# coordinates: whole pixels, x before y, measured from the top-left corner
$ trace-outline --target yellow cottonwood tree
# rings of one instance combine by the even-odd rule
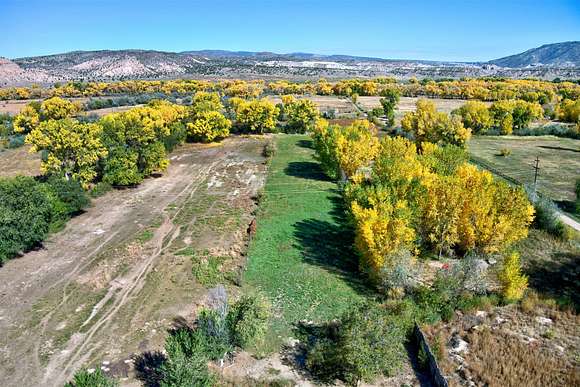
[[[279,113],[279,109],[269,100],[265,98],[248,101],[238,100],[237,99],[235,108],[237,124],[244,130],[249,132],[263,134],[263,133],[272,131],[276,126],[276,119]]]
[[[393,264],[391,258],[399,249],[410,248],[415,238],[415,232],[411,224],[411,216],[406,201],[393,199],[394,203],[388,200],[376,202],[369,208],[362,207],[356,201],[352,203],[351,210],[355,225],[355,246],[362,256],[361,269],[376,277],[384,266]]]
[[[42,102],[41,107],[41,113],[43,120],[57,120],[66,118],[70,117],[75,114],[81,110],[79,105],[62,98],[58,97],[52,97]]]
[[[350,178],[362,167],[368,166],[378,153],[379,149],[379,141],[375,134],[376,130],[372,124],[366,120],[357,120],[350,125],[342,129],[337,135],[335,142],[338,165],[344,174],[346,178]]]
[[[14,132],[24,134],[28,133],[39,125],[40,121],[40,117],[37,111],[34,107],[30,105],[26,105],[23,109],[19,114],[15,116],[13,123]]]
[[[406,113],[401,122],[402,128],[413,135],[416,141],[419,145],[425,142],[430,142],[442,144],[451,144],[460,146],[464,146],[471,136],[471,130],[464,127],[460,117],[454,115],[450,117],[448,114],[436,111],[435,104],[431,101],[424,99],[419,99],[416,104],[416,111]]]
[[[69,118],[61,120],[51,120],[43,122],[26,136],[26,143],[33,145],[29,151],[33,153],[43,150],[47,151],[47,159],[40,162],[43,173],[55,173],[64,175],[67,179],[72,178],[78,180],[85,188],[95,178],[97,161],[107,155],[107,151],[101,141],[101,135],[102,129],[100,125],[93,123],[81,123]]]
[[[226,118],[223,114],[217,111],[205,111],[196,115],[196,116],[193,122],[187,124],[187,129],[188,135],[196,141],[209,142],[222,139],[229,136],[231,125],[231,121]]]

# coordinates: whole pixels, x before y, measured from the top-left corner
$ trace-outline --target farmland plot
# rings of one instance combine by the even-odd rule
[[[131,376],[133,356],[149,350],[161,350],[167,329],[175,325],[175,316],[191,321],[197,306],[202,303],[208,287],[214,279],[227,284],[235,281],[243,262],[247,231],[255,205],[252,199],[263,183],[264,171],[261,139],[237,137],[225,140],[221,145],[185,145],[172,154],[170,167],[162,177],[148,179],[137,188],[114,191],[94,201],[90,209],[69,221],[65,229],[49,238],[42,248],[10,261],[0,271],[0,380],[2,385],[61,386],[81,366],[106,368],[107,372],[119,377]]]
[[[481,161],[498,171],[525,184],[532,184],[534,180],[534,164],[537,156],[539,159],[538,190],[556,201],[574,201],[575,197],[574,189],[575,179],[580,178],[580,140],[550,136],[536,136],[532,137],[512,136],[476,136],[469,143],[469,150],[476,161]],[[504,157],[500,155],[500,149],[509,149],[511,154]]]

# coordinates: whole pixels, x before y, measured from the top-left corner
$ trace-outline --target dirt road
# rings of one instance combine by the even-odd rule
[[[263,184],[265,172],[261,153],[264,140],[240,137],[227,139],[220,146],[186,145],[173,154],[170,167],[162,177],[148,179],[137,188],[113,191],[95,200],[87,211],[71,220],[64,230],[52,236],[40,250],[31,252],[0,267],[0,384],[4,386],[61,386],[80,367],[102,367],[121,377],[130,372],[132,355],[148,350],[160,349],[166,332],[177,315],[189,319],[206,290],[192,276],[192,257],[182,251],[203,251],[209,255],[221,256],[224,265],[235,266],[240,264],[246,233],[255,205],[252,198]]]

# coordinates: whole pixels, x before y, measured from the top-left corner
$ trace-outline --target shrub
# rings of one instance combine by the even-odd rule
[[[405,354],[404,345],[406,331],[402,325],[396,322],[395,318],[374,306],[368,305],[363,305],[347,312],[343,315],[338,323],[330,323],[315,340],[308,350],[306,357],[306,365],[310,372],[322,381],[330,383],[338,378],[351,385],[356,385],[361,381],[371,381],[379,375],[392,375],[400,366]]]
[[[113,189],[113,187],[108,183],[104,182],[100,182],[96,184],[95,184],[89,192],[89,194],[92,198],[96,198],[102,196]]]
[[[203,343],[203,350],[207,357],[212,360],[220,360],[224,358],[226,354],[232,351],[231,338],[231,333],[228,325],[229,321],[227,311],[227,307],[223,310],[203,309],[200,313],[197,320],[197,328],[193,333],[194,336],[200,336],[199,340]]]
[[[25,136],[23,135],[14,135],[9,137],[7,148],[12,149],[17,148],[23,146],[25,142]]]
[[[558,211],[556,205],[550,200],[543,197],[536,197],[535,201],[533,201],[535,211],[534,226],[539,229],[544,230],[552,235],[562,238],[566,236],[566,231],[564,223],[560,220]]]
[[[512,152],[511,149],[507,148],[501,148],[499,152],[499,155],[505,157],[510,156]]]
[[[203,335],[197,334],[193,331],[187,328],[182,328],[171,333],[166,340],[165,349],[167,353],[167,360],[162,364],[161,369],[162,380],[160,382],[160,387],[189,387],[193,386],[208,387],[213,386],[215,382],[215,377],[211,375],[207,367],[206,346]]]
[[[267,158],[271,158],[276,153],[277,149],[276,143],[274,139],[269,139],[264,146],[262,153],[263,156]]]
[[[118,382],[109,378],[99,369],[98,369],[93,372],[88,372],[87,370],[83,370],[76,372],[74,376],[72,381],[65,384],[65,387],[116,387],[120,384]]]
[[[31,177],[18,176],[14,178],[0,178],[0,264],[22,251],[28,250],[44,239],[48,233],[53,209],[52,209],[50,201],[42,187]]]
[[[505,257],[498,276],[502,289],[502,295],[507,302],[514,302],[521,299],[528,285],[528,277],[521,272],[520,255],[516,252],[511,252]]]
[[[258,346],[263,342],[271,314],[271,307],[268,301],[263,297],[259,295],[251,295],[249,296],[244,296],[232,305],[227,316],[227,322],[231,335],[233,344],[242,348],[246,348],[249,346]]]

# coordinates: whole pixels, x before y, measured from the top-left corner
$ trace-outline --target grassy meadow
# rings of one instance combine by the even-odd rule
[[[272,345],[278,344],[286,337],[292,336],[292,324],[302,319],[318,321],[337,317],[350,306],[363,300],[370,292],[356,277],[357,259],[353,250],[353,234],[347,225],[336,184],[326,178],[314,157],[309,136],[281,135],[276,138],[278,149],[272,160],[265,188],[260,200],[260,211],[257,218],[257,232],[250,245],[248,254],[249,260],[245,278],[246,284],[261,291],[272,300],[275,316],[271,336],[268,341]]]
[[[503,174],[515,179],[524,184],[532,184],[534,180],[534,165],[536,157],[539,157],[538,190],[556,202],[570,202],[575,200],[574,188],[576,179],[580,177],[580,140],[550,136],[533,136],[528,137],[516,136],[475,136],[469,143],[469,150],[475,162],[480,161]],[[507,156],[500,156],[501,149],[507,149],[512,152]]]

